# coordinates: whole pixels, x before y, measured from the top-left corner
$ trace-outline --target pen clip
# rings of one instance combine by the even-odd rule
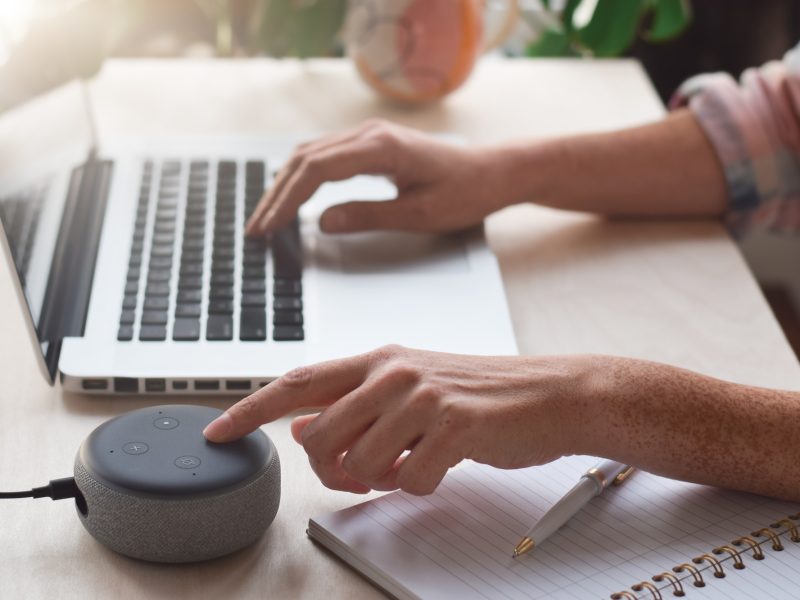
[[[635,469],[633,466],[626,466],[614,479],[612,482],[612,485],[617,486],[621,485],[623,483],[628,479]]]

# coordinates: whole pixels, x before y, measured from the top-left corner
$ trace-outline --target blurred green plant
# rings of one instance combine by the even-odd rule
[[[584,0],[567,0],[565,7],[553,20],[555,24],[544,31],[539,39],[527,48],[526,55],[534,57],[577,56],[612,57],[619,56],[629,48],[639,36],[649,42],[662,42],[670,40],[681,34],[691,22],[691,5],[689,0],[597,0],[590,18],[581,25],[576,24],[575,18]],[[551,10],[551,0],[540,0],[546,10]]]
[[[260,0],[253,15],[254,30],[250,43],[251,50],[259,50],[274,57],[293,56],[303,58],[317,56],[329,56],[337,53],[339,45],[338,35],[345,17],[347,6],[347,0]]]
[[[216,53],[220,56],[229,56],[241,51],[249,55],[260,54],[276,57],[290,56],[304,58],[318,56],[329,56],[337,53],[339,46],[338,34],[343,23],[347,6],[347,0],[195,0],[196,4],[216,28]]]

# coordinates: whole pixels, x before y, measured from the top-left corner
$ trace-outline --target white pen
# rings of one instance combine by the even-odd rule
[[[519,542],[513,552],[513,557],[517,557],[528,552],[540,544],[548,537],[559,529],[588,503],[591,499],[604,491],[611,483],[618,485],[624,481],[630,475],[634,468],[611,460],[603,460],[583,474],[578,483],[561,498],[557,503],[553,505]]]

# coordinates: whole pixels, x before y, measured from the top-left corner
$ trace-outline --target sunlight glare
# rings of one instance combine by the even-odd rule
[[[12,44],[23,36],[32,17],[37,0],[7,0],[0,3],[0,64],[6,60],[9,49]]]

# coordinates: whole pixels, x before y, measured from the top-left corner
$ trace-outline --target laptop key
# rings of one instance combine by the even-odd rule
[[[169,305],[169,299],[166,297],[146,297],[144,301],[144,310],[167,310]]]
[[[302,285],[300,280],[276,278],[274,281],[274,296],[300,296],[302,293]]]
[[[233,313],[234,306],[232,300],[214,300],[209,302],[208,309],[208,314],[225,314],[229,315]]]
[[[138,281],[127,281],[125,287],[125,295],[133,295],[137,293],[138,289]]]
[[[206,339],[213,341],[221,341],[232,340],[233,336],[233,321],[231,316],[227,315],[210,315],[207,320],[206,333]]]
[[[243,264],[247,267],[264,267],[266,261],[266,257],[264,253],[254,254],[245,252],[243,260]]]
[[[303,316],[301,312],[297,311],[280,311],[278,312],[274,312],[273,317],[273,323],[276,325],[303,325]]]
[[[178,304],[195,303],[200,303],[202,300],[202,294],[201,290],[197,289],[182,289],[178,291],[177,300]]]
[[[227,261],[232,261],[235,256],[235,251],[232,245],[223,247],[215,248],[212,255],[214,261],[218,261],[222,262]]]
[[[241,299],[241,305],[244,307],[266,307],[266,300],[264,294],[252,293],[248,293],[246,294],[242,294]]]
[[[198,275],[196,276],[181,276],[178,286],[180,290],[198,290],[202,289],[202,276]]]
[[[163,233],[158,233],[153,236],[152,244],[154,245],[168,244],[171,245],[174,240],[174,233],[167,234]]]
[[[199,239],[203,239],[205,235],[205,230],[204,226],[187,226],[184,230],[184,237],[187,238]]]
[[[159,256],[164,257],[172,257],[173,252],[173,248],[172,244],[162,244],[160,245],[153,245],[151,248],[151,256],[155,257]]]
[[[280,296],[275,298],[273,304],[273,308],[275,312],[284,311],[297,311],[302,310],[302,302],[301,298]]]
[[[201,250],[191,250],[187,251],[183,251],[181,254],[181,264],[186,264],[194,262],[203,262],[204,258],[204,252]]]
[[[160,296],[164,297],[169,296],[170,290],[169,285],[161,283],[156,283],[154,284],[148,284],[146,290],[146,295],[159,297]]]
[[[196,318],[177,318],[174,323],[173,332],[173,339],[177,341],[194,341],[199,340],[200,334],[200,321]]]
[[[233,288],[229,286],[215,286],[211,288],[209,297],[216,300],[233,300]]]
[[[264,309],[250,308],[243,308],[240,315],[240,339],[246,341],[261,341],[266,339],[266,315]]]
[[[277,326],[273,328],[273,339],[276,341],[302,341],[304,338],[304,331],[302,327],[294,326]]]
[[[149,262],[149,269],[170,269],[172,265],[172,256],[153,256]]]
[[[154,231],[158,234],[163,234],[168,235],[174,233],[175,223],[170,221],[158,221],[155,225]]]
[[[164,341],[166,338],[166,326],[162,325],[143,325],[140,330],[139,339],[142,341]]]
[[[302,271],[302,261],[300,240],[298,226],[298,222],[295,220],[294,224],[283,230],[274,233],[272,239],[273,261],[275,276],[279,278],[299,279]]]
[[[151,269],[148,274],[148,283],[164,283],[169,282],[171,274],[170,270]]]
[[[135,320],[135,310],[123,310],[120,320],[120,325],[132,325]]]
[[[133,326],[128,324],[122,324],[119,328],[117,337],[118,341],[131,341],[133,337]]]
[[[264,293],[266,290],[266,283],[263,279],[261,280],[244,280],[241,287],[242,293]]]
[[[234,277],[232,272],[212,272],[211,282],[211,286],[232,286],[234,282]]]
[[[264,279],[266,275],[266,270],[264,266],[246,266],[243,268],[242,275],[243,279]]]
[[[191,304],[178,304],[175,312],[176,318],[187,318],[192,317],[199,318],[201,314],[201,305],[198,303]]]
[[[147,310],[143,312],[142,319],[142,323],[146,325],[166,325],[168,318],[167,312],[161,311],[147,311]]]
[[[203,271],[203,265],[200,263],[187,263],[181,265],[180,272],[180,276],[202,275]]]
[[[182,247],[184,251],[189,250],[203,250],[205,246],[205,243],[203,239],[189,238],[183,241],[183,245]]]
[[[214,256],[214,259],[212,263],[212,270],[217,271],[233,271],[234,267],[234,261],[231,259],[223,259],[218,256]]]

